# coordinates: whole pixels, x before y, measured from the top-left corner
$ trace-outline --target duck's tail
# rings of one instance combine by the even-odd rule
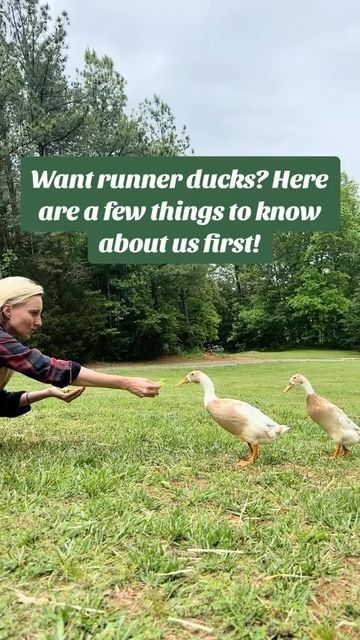
[[[287,425],[278,425],[277,433],[280,434],[284,433],[288,431],[289,431],[290,427]]]

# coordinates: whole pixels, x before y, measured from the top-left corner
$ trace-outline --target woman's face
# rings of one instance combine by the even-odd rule
[[[10,335],[17,336],[24,339],[30,337],[36,330],[42,326],[41,314],[43,305],[41,296],[32,296],[28,301],[21,305],[15,306],[9,304],[5,304],[2,309],[3,319],[4,317],[3,326],[4,328]]]

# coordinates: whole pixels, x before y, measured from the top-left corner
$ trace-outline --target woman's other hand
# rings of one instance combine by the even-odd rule
[[[53,397],[63,401],[69,403],[78,398],[82,394],[86,387],[82,387],[71,390],[67,390],[61,389],[53,386],[49,388],[49,397]]]

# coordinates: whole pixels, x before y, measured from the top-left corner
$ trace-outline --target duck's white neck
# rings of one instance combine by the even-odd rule
[[[311,384],[308,380],[305,380],[302,384],[306,394],[306,396],[315,394],[315,392]]]
[[[214,385],[210,378],[205,374],[201,374],[200,382],[204,390],[204,404],[206,408],[208,404],[208,403],[216,398],[215,389]]]

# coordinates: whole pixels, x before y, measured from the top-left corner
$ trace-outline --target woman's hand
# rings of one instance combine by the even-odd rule
[[[133,394],[139,397],[154,397],[159,395],[159,391],[161,386],[160,383],[149,380],[144,378],[138,377],[130,377],[125,379],[124,377],[123,388]]]
[[[49,395],[48,397],[53,397],[63,401],[69,403],[78,398],[82,394],[86,387],[75,388],[77,389],[67,391],[53,386],[48,389]]]

